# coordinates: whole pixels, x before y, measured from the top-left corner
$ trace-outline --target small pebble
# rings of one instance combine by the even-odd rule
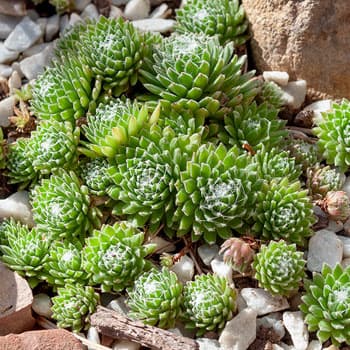
[[[246,302],[242,296],[241,297],[241,293],[238,293],[236,299],[237,311],[240,312],[244,309],[248,307]]]
[[[10,96],[0,101],[0,127],[6,127],[10,125],[10,122],[8,118],[12,116],[14,112],[13,111],[16,101],[15,97],[14,96]],[[0,212],[0,216],[1,218],[1,214]],[[1,213],[1,208],[0,210]],[[1,203],[0,206],[1,207]]]
[[[82,11],[91,3],[91,0],[73,0],[73,7],[77,10],[81,12]]]
[[[73,12],[70,16],[69,22],[68,25],[69,27],[73,26],[77,23],[81,21],[83,21],[83,20],[78,14],[74,13]]]
[[[47,318],[51,318],[52,314],[52,309],[51,311],[52,303],[50,298],[47,294],[41,293],[34,296],[33,304],[32,305],[32,309],[39,315]]]
[[[99,17],[99,13],[95,5],[94,4],[90,4],[86,6],[86,7],[81,14],[81,18],[86,19],[98,19]]]
[[[199,350],[221,350],[220,344],[217,340],[213,339],[203,338],[197,338],[196,341],[199,345]]]
[[[15,89],[20,89],[22,84],[21,78],[17,71],[14,71],[11,75],[8,82],[10,96],[11,95],[14,93]]]
[[[343,230],[344,226],[344,224],[340,221],[337,222],[333,220],[329,220],[328,226],[324,229],[337,233]]]
[[[266,329],[271,329],[276,337],[277,340],[281,340],[285,335],[285,329],[282,320],[282,314],[278,312],[274,313],[271,313],[261,318],[258,318],[256,322],[257,328],[258,331],[259,327],[262,327]]]
[[[300,108],[304,101],[306,96],[307,85],[305,80],[299,80],[297,81],[289,82],[286,86],[282,86],[282,90],[284,91],[283,98],[288,106],[294,109],[296,109]]]
[[[121,9],[117,7],[112,5],[110,9],[109,17],[112,18],[116,18],[116,19],[123,16],[123,13]]]
[[[140,349],[140,345],[136,343],[124,340],[120,340],[122,341],[116,341],[112,346],[112,350],[138,350]]]
[[[173,30],[176,22],[174,20],[168,19],[155,19],[149,18],[151,19],[145,19],[132,21],[133,25],[138,29],[143,32],[154,32],[165,33]]]
[[[126,298],[123,296],[121,296],[111,301],[106,307],[122,315],[127,316],[128,313],[130,309],[129,308],[126,303]]]
[[[24,76],[22,70],[21,72],[20,63],[18,62],[13,62],[11,66],[12,70],[13,71],[17,71],[17,72],[20,76],[22,79]]]
[[[232,280],[233,271],[231,266],[223,262],[223,260],[218,257],[217,257],[211,261],[211,267],[214,273],[218,275],[219,276],[226,278],[228,282],[231,286],[234,286],[233,279]]]
[[[148,17],[151,8],[149,0],[130,0],[126,5],[124,10],[124,14],[127,19],[134,20],[143,19]]]
[[[67,14],[66,14],[62,16],[61,16],[60,20],[60,24],[59,29],[61,34],[63,34],[68,27],[69,27],[69,18]]]
[[[20,52],[10,50],[5,47],[4,43],[0,42],[0,64],[9,63],[10,63],[16,59],[18,57],[19,53]]]
[[[8,36],[14,29],[19,22],[21,18],[19,17],[12,16],[1,14],[0,15],[0,24],[1,22],[0,29],[0,39],[6,39]]]
[[[13,70],[11,66],[0,64],[0,76],[6,78],[7,78],[11,75],[12,71]],[[2,118],[0,116],[0,123]],[[1,100],[0,102],[1,104]],[[0,126],[2,126],[1,124]]]
[[[192,280],[194,273],[194,264],[191,258],[190,258],[186,255],[184,255],[181,259],[170,268],[170,270],[174,272],[182,283],[186,283],[188,281]]]
[[[42,17],[38,19],[37,18],[36,22],[40,27],[43,34],[45,34],[47,23],[48,19],[46,17]]]
[[[96,344],[101,344],[99,334],[96,328],[92,326],[91,325],[87,333],[87,339],[91,341]],[[92,347],[88,347],[88,350],[94,350],[94,348]]]
[[[211,245],[207,244],[204,244],[199,247],[198,248],[198,254],[201,259],[206,266],[210,266],[210,264],[211,262],[218,253],[219,251],[219,246],[215,244]]]
[[[281,86],[286,86],[288,83],[289,78],[289,74],[287,72],[277,71],[264,71],[263,73],[263,77],[265,81],[271,81]]]
[[[29,48],[23,52],[22,56],[26,58],[37,54],[42,52],[45,48],[51,45],[51,43],[40,43],[35,45],[34,45]]]
[[[307,350],[322,350],[322,344],[317,340],[312,340],[309,344]]]
[[[343,243],[337,236],[334,232],[327,230],[318,231],[310,238],[308,246],[307,269],[313,272],[320,272],[324,263],[328,264],[332,269],[336,264],[341,262],[343,254]]]
[[[312,111],[313,113],[313,119],[316,124],[322,121],[323,119],[322,112],[325,112],[331,109],[332,101],[332,100],[327,99],[329,100],[323,100],[315,102],[309,105],[304,108],[304,111]]]
[[[287,311],[283,313],[283,321],[285,326],[287,330],[290,334],[293,342],[294,347],[299,350],[306,350],[308,346],[309,335],[306,324],[304,322],[303,316],[300,311],[292,312]]]
[[[58,32],[59,30],[60,22],[60,18],[58,14],[52,15],[54,16],[49,17],[47,22],[45,34],[45,41],[51,41]]]
[[[171,241],[168,241],[159,236],[154,236],[149,242],[157,245],[156,250],[157,254],[166,253],[168,253],[173,251],[177,248],[176,247]]]
[[[164,3],[158,7],[154,9],[150,15],[150,18],[165,18],[167,14],[168,10],[168,5]]]

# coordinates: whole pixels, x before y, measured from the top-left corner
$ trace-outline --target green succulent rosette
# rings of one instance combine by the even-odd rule
[[[253,267],[255,271],[254,278],[258,280],[259,286],[275,295],[288,296],[292,294],[298,290],[305,275],[305,266],[306,262],[303,258],[303,253],[296,250],[296,244],[287,244],[285,241],[281,240],[277,242],[272,241],[267,245],[263,245],[260,249],[260,251],[254,258]]]
[[[192,111],[196,116],[221,118],[235,106],[241,104],[249,104],[260,90],[260,82],[253,78],[255,72],[242,73],[241,69],[246,60],[245,56],[239,57],[234,55],[232,45],[221,46],[216,37],[188,33],[181,35],[173,35],[163,40],[161,44],[154,46],[153,59],[145,58],[140,74],[140,79],[146,89],[159,98],[170,104],[172,108],[179,110],[186,109]]]
[[[250,159],[248,155],[240,153],[236,147],[227,150],[223,145],[204,144],[193,154],[192,158],[187,162],[186,169],[180,173],[180,177],[176,183],[176,203],[177,207],[174,214],[174,220],[176,224],[176,232],[179,237],[191,231],[193,242],[202,237],[210,244],[215,243],[217,236],[226,239],[232,236],[233,230],[243,232],[253,214],[253,207],[260,184],[255,172],[250,169]]]
[[[49,284],[55,288],[63,286],[67,284],[77,284],[86,285],[89,276],[82,266],[82,255],[81,257],[82,246],[78,243],[73,244],[69,242],[54,241],[50,246],[49,255],[44,264],[44,271],[45,279]]]
[[[184,288],[183,294],[184,298],[183,305],[183,312],[182,316],[185,323],[185,327],[189,329],[196,329],[199,337],[208,331],[218,331],[224,328],[227,321],[231,319],[236,309],[236,291],[229,286],[227,280],[223,277],[211,274],[207,274],[205,275],[199,275],[195,276],[195,280],[187,282]]]
[[[248,22],[245,16],[245,12],[243,7],[238,0],[219,0],[215,1],[205,0],[188,0],[182,8],[177,10],[176,15],[177,22],[176,31],[184,34],[191,33],[205,34],[209,36],[217,36],[222,45],[232,41],[237,46],[244,44],[249,37],[247,33],[248,26]]]
[[[291,156],[295,158],[296,162],[302,166],[303,171],[305,171],[310,167],[314,167],[318,163],[319,159],[317,146],[315,144],[311,144],[303,140],[299,139],[289,139],[286,143],[285,149],[289,151]]]
[[[115,158],[115,166],[111,167],[109,173],[114,183],[107,193],[117,202],[113,211],[115,215],[126,216],[135,226],[142,227],[147,223],[150,232],[155,232],[163,222],[167,231],[172,227],[176,191],[175,184],[180,175],[180,171],[185,169],[187,160],[191,159],[192,153],[201,145],[201,136],[197,134],[176,136],[175,132],[169,127],[162,129],[156,125],[143,132],[139,138],[134,137],[130,139],[129,146],[125,147]]]
[[[306,292],[302,297],[303,302],[300,306],[300,310],[303,312],[305,322],[308,326],[309,331],[313,332],[315,331],[320,342],[324,342],[330,339],[333,345],[338,346],[342,343],[350,344],[349,324],[350,316],[350,267],[343,268],[338,263],[333,269],[324,263],[321,273],[314,273],[312,280],[305,280],[304,285]]]
[[[54,61],[52,67],[47,68],[44,73],[37,78],[33,86],[32,91],[31,108],[34,115],[40,119],[50,120],[53,119],[61,122],[68,121],[74,125],[76,120],[85,115],[89,109],[92,110],[95,108],[95,101],[99,94],[100,87],[93,82],[93,75],[91,69],[72,54],[61,56],[59,60]]]
[[[87,125],[83,125],[83,132],[89,142],[81,142],[85,146],[79,150],[90,157],[114,157],[120,147],[128,144],[130,137],[138,135],[142,129],[149,128],[152,124],[156,123],[159,117],[159,108],[155,109],[150,117],[146,106],[140,107],[137,102],[131,103],[130,99],[123,101],[122,99],[113,100],[108,103],[101,103],[98,107],[95,113],[87,116]]]
[[[312,226],[316,221],[313,211],[313,206],[306,190],[301,190],[301,184],[299,181],[289,182],[288,177],[281,180],[264,183],[258,195],[255,210],[255,223],[252,227],[252,232],[262,239],[272,239],[276,240],[283,239],[291,243],[295,243],[299,245],[304,245],[307,238],[313,234]]]
[[[66,169],[77,167],[77,147],[79,142],[80,132],[79,128],[74,128],[70,122],[63,122],[55,120],[51,120],[49,121],[42,121],[36,130],[32,132],[30,140],[28,144],[28,149],[27,153],[29,158],[33,160],[32,162],[34,170],[44,174],[49,174],[61,168]]]
[[[262,86],[260,93],[257,96],[257,100],[260,104],[264,103],[271,107],[272,108],[276,109],[280,109],[284,105],[283,94],[284,93],[282,89],[275,83],[271,81],[265,81]]]
[[[83,268],[91,275],[90,280],[93,285],[101,285],[101,290],[104,292],[112,291],[119,292],[132,285],[135,279],[145,270],[150,268],[150,263],[144,258],[155,249],[155,245],[151,244],[146,245],[142,245],[145,234],[127,222],[116,222],[113,226],[107,225],[103,225],[101,230],[95,230],[92,236],[86,239],[86,245],[83,251]]]
[[[343,171],[348,171],[350,164],[350,157],[349,153],[350,145],[350,104],[348,100],[345,99],[339,104],[333,102],[331,111],[321,113],[323,117],[316,121],[318,126],[313,129],[314,134],[318,137],[317,146],[328,164],[333,164],[338,167]]]
[[[182,285],[179,281],[175,273],[164,267],[161,271],[153,270],[143,274],[135,281],[133,289],[128,293],[129,297],[127,303],[131,310],[129,316],[146,324],[167,329],[175,326],[175,322],[180,313],[180,308],[182,304]]]
[[[70,241],[83,240],[87,231],[99,225],[99,213],[97,209],[90,206],[90,200],[87,186],[81,184],[76,174],[72,171],[69,172],[61,169],[47,179],[43,179],[40,185],[38,185],[32,190],[31,204],[33,208],[33,217],[39,231],[48,233],[51,239],[66,239]]]
[[[72,331],[77,333],[81,331],[89,328],[90,316],[96,309],[99,300],[99,296],[92,287],[78,284],[75,285],[71,284],[67,284],[67,285],[57,290],[57,296],[52,298],[53,305],[51,309],[53,313],[51,317],[57,321],[57,326],[61,328],[70,328]]]
[[[49,250],[49,242],[48,237],[41,233],[35,228],[31,230],[25,225],[11,221],[5,227],[6,244],[0,246],[0,249],[3,255],[0,258],[8,267],[23,276],[27,277],[30,285],[33,289],[43,278],[43,265],[46,261]]]
[[[9,179],[8,182],[11,184],[17,183],[21,183],[21,188],[26,187],[30,182],[34,182],[38,177],[38,173],[34,170],[33,163],[33,159],[29,157],[29,146],[30,138],[18,138],[15,142],[10,144],[8,148],[7,161],[6,165],[7,169],[6,174]]]

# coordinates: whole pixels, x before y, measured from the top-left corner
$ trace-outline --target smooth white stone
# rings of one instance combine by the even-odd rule
[[[92,326],[91,325],[87,333],[87,339],[95,343],[96,344],[101,344],[99,334],[96,328]],[[88,347],[88,350],[96,350],[92,347]]]
[[[287,309],[289,306],[288,300],[284,297],[280,296],[274,296],[270,293],[260,288],[243,288],[241,291],[241,295],[247,304],[248,308],[255,310],[259,316],[262,315]]]
[[[45,67],[48,66],[51,61],[53,53],[53,45],[51,45],[47,47],[41,52],[32,56],[26,58],[20,62],[20,66],[21,70],[26,78],[29,80],[35,79],[37,76],[43,72]]]
[[[50,298],[47,294],[41,293],[36,295],[35,294],[32,306],[33,311],[37,313],[39,315],[47,318],[51,318],[52,314],[52,309],[51,311],[52,303]]]
[[[116,341],[112,346],[112,350],[138,350],[140,349],[140,345],[136,343],[124,340],[120,341]]]
[[[109,17],[112,18],[118,18],[123,16],[123,13],[121,9],[117,7],[112,5],[110,9]]]
[[[29,193],[26,191],[18,191],[7,198],[0,200],[0,219],[12,217],[17,220],[21,221],[24,224],[28,225],[28,226],[33,228],[34,224],[31,207],[29,201]]]
[[[150,18],[165,18],[168,10],[168,6],[165,2],[158,7],[154,9],[150,15]]]
[[[126,303],[126,298],[123,296],[121,296],[111,301],[106,307],[124,316],[127,316],[130,310]]]
[[[6,39],[8,36],[14,29],[21,19],[20,17],[10,16],[11,15],[0,14],[0,39]]]
[[[77,23],[81,21],[83,21],[83,20],[78,14],[74,13],[73,12],[70,16],[68,27],[74,26]]]
[[[11,74],[13,70],[11,66],[0,64],[0,75],[1,77],[8,78]],[[2,118],[0,116],[0,122]],[[1,100],[0,102],[1,104]],[[2,126],[1,124],[0,126]]]
[[[327,230],[318,231],[310,238],[308,247],[307,268],[309,271],[316,272],[320,272],[324,263],[328,264],[332,269],[336,264],[341,262],[343,254],[343,243],[337,236],[334,232]]]
[[[289,74],[287,72],[279,71],[264,71],[263,73],[263,77],[265,81],[271,81],[281,86],[286,86],[288,83],[289,78]]]
[[[341,261],[341,265],[344,269],[345,268],[350,265],[350,258],[346,258]]]
[[[221,350],[220,344],[217,340],[213,339],[203,338],[197,338],[196,341],[199,345],[199,350]]]
[[[300,108],[304,101],[306,96],[307,86],[307,84],[305,80],[300,80],[296,81],[290,82],[285,86],[281,87],[284,92],[283,96],[282,97],[285,101],[288,106],[294,109]]]
[[[322,112],[324,112],[329,111],[332,107],[332,100],[328,100],[323,100],[315,102],[309,105],[304,108],[304,111],[312,111],[313,113],[313,120],[316,124],[322,121],[323,119]]]
[[[194,273],[194,264],[191,258],[190,258],[186,255],[184,255],[181,259],[170,268],[170,270],[174,272],[182,283],[186,283],[188,281],[192,280]]]
[[[317,340],[312,340],[309,344],[307,348],[307,350],[322,350],[322,344]]]
[[[91,0],[73,0],[73,7],[77,10],[81,12],[82,11],[91,3]]]
[[[41,32],[44,34],[45,33],[48,19],[46,17],[42,17],[38,19],[37,19],[36,23],[40,26]]]
[[[244,350],[248,349],[249,345],[255,340],[256,336],[256,321],[257,315],[256,311],[248,308],[246,308],[231,320],[227,322],[219,338],[219,342],[223,350]]]
[[[134,20],[143,19],[148,17],[151,8],[149,0],[130,0],[126,5],[124,10],[124,14],[127,19]]]
[[[19,22],[15,28],[8,37],[4,43],[6,47],[10,50],[21,52],[25,50],[31,46],[41,37],[43,33],[39,25],[31,20],[27,15]]]
[[[278,312],[279,313],[272,313],[261,318],[258,318],[256,322],[257,328],[257,333],[260,327],[273,330],[274,334],[278,336],[277,340],[281,340],[285,335],[285,329],[282,320],[282,314]]]
[[[219,248],[218,245],[214,244],[212,245],[206,244],[204,244],[200,246],[197,251],[199,256],[203,262],[206,266],[210,266],[210,264],[211,262],[218,253],[219,252]]]
[[[12,95],[14,93],[15,89],[20,89],[22,84],[21,78],[17,71],[14,71],[11,75],[11,76],[8,81],[9,91],[10,95]]]
[[[7,63],[9,63],[13,61],[18,57],[19,53],[20,52],[10,50],[5,47],[4,43],[0,42],[0,64]]]
[[[56,34],[58,33],[60,24],[60,16],[57,14],[54,15],[48,18],[46,27],[45,36],[45,40],[47,41],[51,41]]]
[[[34,45],[29,48],[22,53],[23,57],[29,57],[42,52],[44,49],[51,45],[51,43],[41,43]]]
[[[299,350],[306,350],[308,346],[309,340],[309,335],[306,324],[304,322],[302,313],[299,311],[293,312],[287,311],[283,313],[283,321],[285,326],[287,330],[290,334],[293,342],[294,347]]]
[[[95,5],[94,4],[90,4],[86,6],[86,7],[81,14],[81,17],[84,19],[98,19],[99,17],[99,13]]]
[[[213,272],[219,276],[226,278],[229,284],[232,285],[233,285],[233,281],[232,277],[233,271],[231,266],[223,262],[223,260],[221,260],[219,256],[218,256],[211,261],[211,264],[210,264],[213,271]]]
[[[176,247],[171,241],[168,241],[159,236],[154,236],[149,242],[157,245],[156,250],[155,250],[157,254],[166,253],[168,253],[173,251],[177,248]]]
[[[342,241],[343,245],[343,258],[350,258],[350,237],[343,236],[341,235],[337,235],[338,238]]]
[[[65,31],[69,26],[69,18],[67,14],[66,14],[62,16],[61,15],[60,21],[60,25],[59,29],[61,34],[63,34]]]
[[[174,29],[175,21],[170,19],[155,19],[149,18],[151,19],[145,19],[132,21],[133,25],[138,29],[141,31],[146,32],[156,32],[163,33],[171,31]]]
[[[12,116],[14,112],[13,111],[16,101],[14,96],[10,96],[0,101],[0,127],[6,127],[10,125],[10,122],[8,118]]]
[[[341,190],[347,193],[347,194],[350,198],[350,176],[348,176],[345,181],[343,186]]]
[[[337,233],[343,230],[344,225],[341,221],[337,222],[333,220],[329,220],[329,224],[328,225],[325,229]]]

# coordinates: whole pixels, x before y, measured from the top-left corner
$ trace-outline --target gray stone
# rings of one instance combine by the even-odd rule
[[[37,18],[36,23],[40,26],[41,32],[44,34],[45,33],[48,20],[46,17],[42,17],[38,19]]]
[[[63,15],[65,16],[61,16],[60,21],[60,32],[62,35],[69,26],[69,18],[67,14]]]
[[[118,18],[123,16],[123,13],[121,9],[117,7],[112,5],[110,9],[109,17],[112,18]]]
[[[286,328],[290,334],[293,342],[294,347],[299,350],[306,350],[308,346],[309,336],[306,324],[304,322],[302,313],[300,311],[292,312],[287,311],[283,313],[283,321]]]
[[[148,19],[136,20],[132,21],[133,25],[141,31],[146,32],[154,32],[165,33],[173,30],[176,22],[174,20],[168,19],[153,19],[152,18]]]
[[[217,256],[216,258],[211,261],[211,267],[214,273],[218,275],[219,276],[226,278],[228,282],[231,286],[234,286],[232,277],[233,273],[232,267],[228,264],[227,264],[222,260],[222,256]]]
[[[220,344],[217,340],[213,339],[203,338],[197,338],[196,341],[199,345],[199,350],[219,350],[221,349]]]
[[[256,321],[257,315],[256,311],[252,309],[246,308],[231,320],[227,322],[219,338],[219,342],[223,350],[247,350],[250,344],[255,340],[256,336]]]
[[[101,344],[99,334],[96,328],[92,326],[89,327],[87,334],[87,339],[91,341],[96,344]],[[93,350],[96,348],[90,347],[88,347],[88,350]]]
[[[26,16],[19,22],[15,28],[8,37],[4,43],[6,47],[10,50],[17,51],[21,52],[25,50],[35,43],[43,34],[39,25],[31,20],[28,16]]]
[[[317,340],[312,340],[309,344],[307,350],[322,350],[322,344]]]
[[[263,77],[265,81],[271,81],[281,86],[285,86],[288,84],[289,76],[287,72],[275,71],[264,71],[263,73]]]
[[[182,283],[186,283],[188,281],[192,280],[194,273],[194,264],[191,258],[190,258],[186,255],[184,255],[181,259],[170,268],[171,271],[175,272],[178,278]]]
[[[49,65],[50,62],[52,58],[53,52],[53,45],[49,45],[51,46],[46,47],[42,52],[26,58],[20,62],[20,66],[21,70],[26,78],[29,80],[31,80],[35,78],[44,71],[44,68]]]
[[[237,311],[240,312],[245,308],[247,308],[247,304],[243,297],[242,297],[241,293],[238,293],[236,299]]]
[[[56,34],[58,33],[59,29],[60,22],[60,18],[58,14],[57,14],[48,18],[46,27],[45,36],[45,40],[47,41],[51,41]]]
[[[7,78],[11,75],[12,71],[12,67],[7,65],[0,64],[0,76],[6,78]],[[0,124],[2,118],[0,116]],[[1,100],[0,102],[1,104]]]
[[[279,313],[272,313],[261,318],[258,318],[256,322],[257,328],[258,331],[260,326],[266,329],[270,329],[274,332],[273,333],[279,338],[275,340],[281,340],[285,335],[285,329],[282,320],[282,314],[278,312]]]
[[[14,96],[10,96],[0,101],[0,127],[6,127],[10,125],[10,122],[8,118],[12,116],[14,112],[13,111],[16,101]]]
[[[36,21],[40,17],[37,11],[33,9],[31,9],[27,11],[27,16],[34,21]]]
[[[350,258],[350,237],[343,236],[341,235],[337,235],[338,238],[342,241],[343,245],[343,258]]]
[[[150,18],[166,18],[166,17],[168,13],[168,8],[169,8],[167,4],[165,2],[158,7],[154,9],[150,15]]]
[[[19,17],[12,16],[0,14],[0,39],[6,39],[8,36],[14,29],[18,23],[19,23],[20,19]]]
[[[51,318],[52,314],[52,312],[51,308],[53,304],[52,305],[51,299],[48,295],[43,293],[40,293],[36,295],[35,294],[32,306],[33,311],[37,313],[39,315],[47,318]]]
[[[204,244],[200,246],[197,251],[199,256],[203,262],[206,266],[210,266],[210,264],[211,262],[218,253],[219,252],[219,248],[218,245],[214,244],[212,245],[206,244]]]
[[[294,81],[290,82],[285,86],[281,87],[284,92],[283,96],[282,97],[287,105],[292,108],[295,109],[300,108],[304,101],[306,96],[307,89],[307,85],[305,80],[297,80],[299,81]]]
[[[250,308],[256,311],[258,315],[264,315],[273,312],[275,312],[287,309],[289,306],[288,300],[284,297],[280,296],[274,296],[270,293],[262,289],[258,288],[243,288],[241,291],[241,295],[247,304],[248,308]]]
[[[126,18],[133,20],[143,19],[148,17],[151,8],[149,0],[130,0],[126,5],[124,10],[124,14]]]
[[[0,64],[9,63],[13,61],[18,57],[19,53],[20,52],[10,50],[5,47],[4,43],[0,42]]]
[[[95,5],[93,4],[89,4],[89,6],[88,4],[82,13],[81,12],[81,17],[84,19],[89,19],[87,18],[94,19],[98,19],[99,15],[99,13]]]
[[[50,43],[40,43],[35,45],[34,45],[29,48],[22,53],[24,54],[22,54],[24,58],[29,57],[42,52],[42,51],[50,45],[52,44]]]
[[[83,20],[78,14],[74,13],[72,13],[70,17],[68,26],[70,27],[75,25],[77,23],[81,21],[83,21]]]
[[[124,316],[128,316],[127,315],[129,311],[129,308],[126,303],[126,298],[123,296],[121,296],[111,301],[107,306],[107,308],[111,309]]]
[[[334,232],[327,230],[318,231],[310,238],[308,248],[307,267],[309,271],[316,272],[320,272],[324,263],[328,264],[332,269],[336,264],[341,262],[343,253],[343,243],[337,236]]]
[[[14,94],[15,89],[20,89],[22,83],[21,78],[17,71],[14,71],[11,75],[8,82],[9,90],[10,95]]]
[[[337,233],[343,230],[344,226],[344,224],[340,221],[337,222],[333,220],[329,220],[328,226],[324,229]]]
[[[20,63],[16,61],[17,62],[13,62],[11,66],[11,67],[13,71],[17,71],[20,77],[23,78],[24,76],[24,75],[20,67]]]
[[[86,6],[88,6],[91,2],[91,0],[73,0],[73,6],[76,10],[80,11],[80,12],[84,10]]]

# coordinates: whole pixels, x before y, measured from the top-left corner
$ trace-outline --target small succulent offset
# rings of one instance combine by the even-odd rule
[[[343,268],[339,264],[332,268],[324,264],[321,273],[315,273],[312,280],[305,280],[304,285],[306,292],[302,297],[303,304],[300,306],[300,310],[305,314],[305,321],[310,332],[317,331],[317,337],[322,343],[330,339],[335,346],[339,346],[343,342],[350,344],[349,322],[350,316],[350,267]]]
[[[254,257],[253,267],[255,271],[255,278],[259,281],[259,286],[276,295],[288,296],[297,291],[305,275],[305,266],[306,262],[303,258],[303,253],[296,250],[296,244],[287,244],[285,241],[281,240],[279,242],[271,241],[268,246],[263,245],[261,248],[259,253]]]
[[[143,274],[135,281],[133,289],[128,293],[129,298],[127,303],[131,310],[129,314],[134,319],[140,320],[146,324],[163,328],[171,328],[175,326],[175,322],[180,313],[180,308],[182,304],[182,285],[178,280],[176,274],[164,267],[161,271],[153,270]]]
[[[223,277],[211,274],[205,275],[197,275],[194,281],[188,281],[184,288],[183,317],[185,323],[185,327],[189,329],[197,329],[197,336],[201,336],[208,331],[216,331],[220,330],[225,326],[226,322],[232,318],[236,308],[236,291],[229,286],[227,280]]]
[[[76,240],[83,240],[87,231],[94,227],[99,225],[98,214],[97,209],[90,207],[90,200],[87,187],[81,184],[79,179],[73,171],[70,172],[60,169],[48,179],[43,179],[40,185],[38,185],[33,189],[32,194],[31,202],[33,209],[33,217],[39,231],[44,232],[49,235],[51,239],[65,239],[73,241]]]
[[[95,310],[99,301],[99,297],[92,287],[78,284],[74,285],[72,284],[68,284],[61,288],[58,288],[57,294],[58,295],[52,298],[53,305],[52,308],[53,313],[52,318],[56,320],[59,328],[71,328],[73,332],[80,332],[81,330],[85,330],[89,328],[89,324],[90,316]]]
[[[350,199],[347,193],[343,191],[329,191],[323,200],[318,201],[318,203],[321,207],[329,216],[329,218],[335,221],[340,221],[345,222],[350,216]]]
[[[308,167],[313,167],[317,164],[318,160],[318,153],[317,146],[300,139],[291,139],[286,143],[287,145],[286,149],[289,151],[291,156],[295,158],[297,164],[301,164],[303,171],[306,171]]]
[[[313,212],[313,206],[311,201],[307,194],[307,191],[301,189],[301,183],[297,181],[290,183],[287,177],[281,180],[264,183],[258,195],[255,213],[255,222],[252,228],[253,232],[263,239],[283,239],[289,242],[300,245],[304,245],[307,237],[311,236],[313,232],[311,227],[316,222]]]
[[[142,245],[145,234],[127,222],[116,222],[113,226],[107,225],[103,225],[101,230],[94,230],[93,235],[86,239],[86,245],[83,251],[83,267],[90,275],[90,280],[93,285],[101,285],[102,292],[112,291],[119,292],[130,286],[139,275],[145,270],[150,268],[150,262],[144,259],[147,255],[153,252],[156,246],[153,244]]]
[[[265,81],[262,86],[261,91],[257,96],[257,100],[261,103],[265,103],[269,106],[273,108],[279,109],[283,106],[284,102],[283,97],[283,90],[275,83],[271,81]]]
[[[198,33],[198,34],[203,33],[209,36],[218,36],[220,43],[223,45],[231,41],[237,46],[243,45],[248,38],[247,32],[248,22],[245,18],[245,13],[243,7],[238,0],[218,0],[214,1],[208,0],[188,0],[182,8],[176,11],[177,26],[176,29],[178,32],[186,34],[187,32]]]
[[[350,165],[350,155],[349,151],[350,145],[350,102],[344,99],[340,104],[333,103],[331,111],[322,113],[322,117],[317,122],[317,126],[312,130],[319,139],[317,143],[321,153],[322,153],[328,164],[333,164],[338,167],[343,171],[348,170]]]

